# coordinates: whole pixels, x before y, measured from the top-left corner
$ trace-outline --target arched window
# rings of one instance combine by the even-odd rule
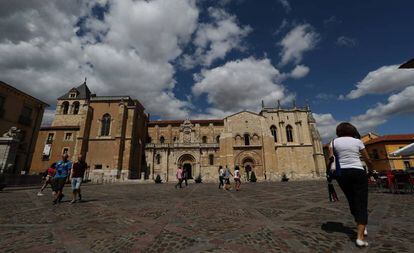
[[[214,165],[214,156],[215,155],[211,154],[209,156],[209,165]]]
[[[270,128],[271,134],[273,135],[274,141],[275,142],[277,142],[277,130],[276,126],[272,125]]]
[[[247,132],[245,135],[244,133],[244,142],[246,146],[250,145],[250,136]]]
[[[104,114],[101,121],[101,136],[109,136],[110,132],[111,122],[111,116],[108,114]]]
[[[61,106],[62,106],[62,114],[68,114],[69,108],[69,102],[65,101],[66,102],[63,102]]]
[[[208,137],[204,136],[202,138],[202,143],[207,143],[207,138]]]
[[[175,135],[173,138],[173,139],[174,144],[177,140],[177,137]]]
[[[286,128],[287,143],[288,142],[293,142],[293,130],[292,126],[288,125]]]
[[[220,136],[219,134],[216,138],[216,142],[219,143],[220,143]]]
[[[79,111],[80,103],[77,101],[75,101],[72,105],[73,110],[73,114],[75,114],[75,115],[79,113]]]
[[[164,136],[161,136],[160,139],[160,143],[163,144],[165,143],[165,140]]]
[[[156,156],[156,163],[159,164],[161,163],[161,156],[162,155],[158,154]]]

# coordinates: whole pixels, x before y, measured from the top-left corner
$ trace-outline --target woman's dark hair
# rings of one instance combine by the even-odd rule
[[[52,168],[56,168],[56,163],[53,163],[49,166]]]
[[[351,124],[347,122],[343,122],[339,124],[336,129],[336,135],[339,137],[351,137],[355,138],[360,139],[361,137],[356,127]]]
[[[221,168],[222,170],[222,166],[220,165],[218,169],[218,173],[220,170]]]
[[[233,170],[239,170],[239,166],[235,166],[235,169]]]

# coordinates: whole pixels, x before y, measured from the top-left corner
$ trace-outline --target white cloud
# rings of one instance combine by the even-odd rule
[[[318,129],[322,139],[326,141],[326,140],[334,138],[335,136],[336,127],[339,123],[333,116],[331,113],[321,114],[313,113],[314,118],[315,118]]]
[[[351,122],[356,125],[358,129],[362,132],[366,132],[374,129],[378,126],[384,123],[393,116],[403,114],[410,113],[414,113],[414,85],[406,88],[402,91],[396,94],[391,95],[388,99],[386,103],[378,103],[375,107],[368,109],[365,113],[355,117],[351,117]]]
[[[341,98],[354,99],[361,97],[368,94],[385,94],[393,91],[397,91],[414,84],[414,70],[410,69],[398,69],[399,65],[392,65],[388,66],[383,66],[376,70],[370,72],[357,84],[355,89],[345,96],[341,96]]]
[[[318,33],[314,31],[314,29],[311,25],[307,24],[303,24],[295,27],[283,38],[279,44],[282,48],[280,55],[282,57],[280,65],[285,65],[290,62],[293,62],[297,64],[302,61],[303,55],[306,52],[311,50],[315,48],[320,39],[320,37]]]
[[[344,36],[340,36],[339,38],[338,36],[336,43],[338,46],[347,47],[353,47],[357,46],[358,42],[358,40],[354,38]]]
[[[105,4],[106,0],[94,1],[60,1],[14,1],[6,4],[3,0],[0,4],[0,63],[0,70],[3,80],[53,105],[58,97],[81,82],[86,75],[91,89],[99,95],[117,94],[130,95],[139,99],[151,114],[167,117],[185,117],[188,113],[189,103],[176,98],[172,91],[175,85],[173,61],[182,53],[182,49],[191,38],[197,27],[199,12],[194,0],[112,1],[103,21],[94,18],[91,9],[96,3]],[[79,30],[77,24],[81,16],[85,18],[86,35],[80,38],[75,34]]]
[[[291,10],[292,9],[290,4],[288,0],[277,0],[283,7],[284,8],[286,12],[290,12]]]
[[[48,109],[45,109],[43,116],[41,125],[44,126],[50,126],[54,118],[55,113],[55,109],[51,109],[47,108]]]
[[[310,68],[304,65],[297,65],[291,72],[289,76],[292,78],[297,79],[303,78],[304,77],[310,72]]]
[[[199,24],[199,26],[195,35],[194,44],[196,48],[193,55],[184,55],[181,60],[181,63],[183,67],[188,69],[200,64],[204,66],[210,66],[216,59],[223,59],[232,49],[244,50],[243,39],[253,30],[248,26],[241,26],[238,24],[236,16],[231,15],[222,9],[209,7],[208,10],[209,15],[213,22]]]
[[[199,96],[206,93],[208,101],[212,106],[209,113],[214,112],[219,115],[222,112],[233,112],[245,109],[256,111],[260,109],[262,99],[266,103],[274,103],[278,100],[284,102],[291,101],[295,96],[288,92],[284,86],[277,82],[283,77],[278,70],[271,64],[269,59],[256,59],[251,57],[241,60],[227,62],[225,65],[208,70],[203,70],[200,75],[195,76],[196,83],[192,90],[195,96]]]

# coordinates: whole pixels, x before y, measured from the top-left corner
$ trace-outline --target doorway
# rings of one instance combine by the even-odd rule
[[[187,163],[183,164],[183,167],[184,171],[187,171],[188,179],[193,179],[192,172],[192,165],[190,163]]]

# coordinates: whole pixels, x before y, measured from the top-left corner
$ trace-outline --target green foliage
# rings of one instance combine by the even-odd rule
[[[200,173],[196,178],[195,181],[197,183],[202,183],[202,178]]]
[[[254,171],[252,171],[250,177],[250,182],[256,182],[257,180],[256,176]]]
[[[154,180],[156,184],[161,184],[162,182],[162,180],[159,174],[155,177],[157,178]]]

